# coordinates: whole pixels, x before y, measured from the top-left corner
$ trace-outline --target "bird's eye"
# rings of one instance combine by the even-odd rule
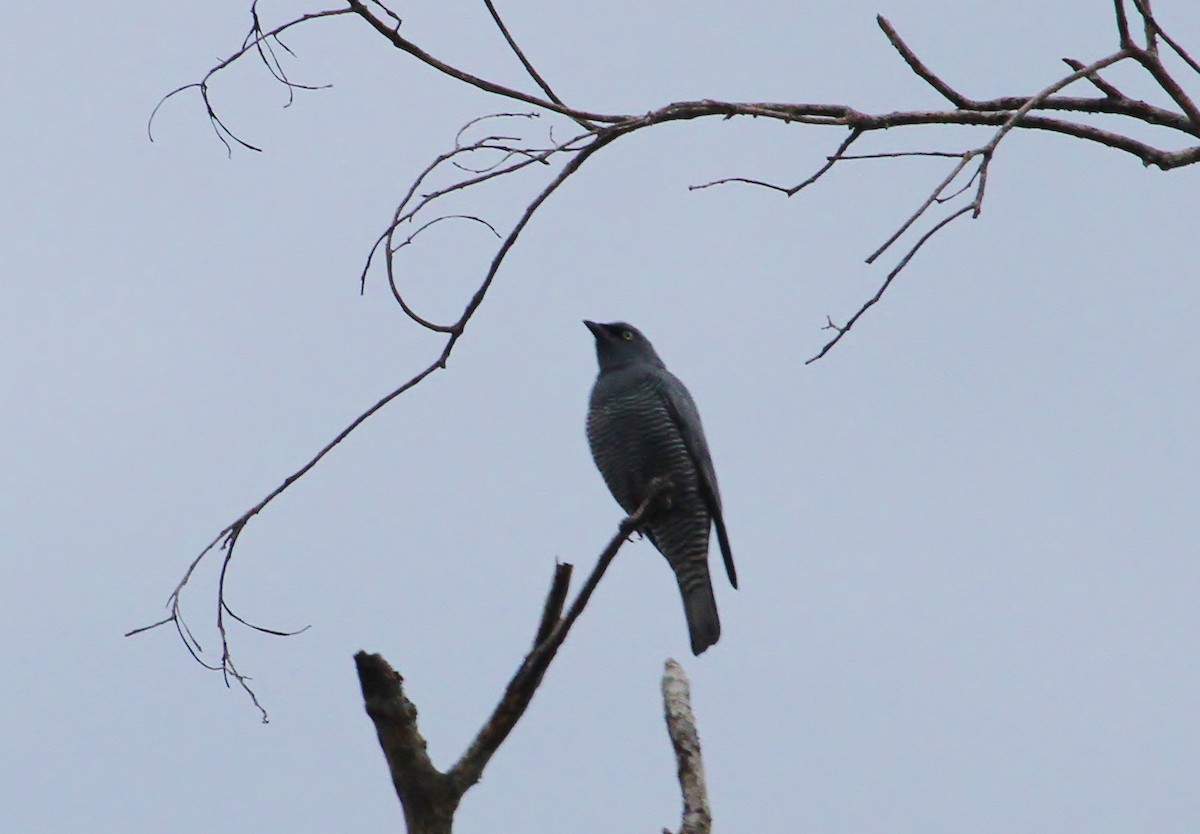
[[[629,330],[624,330],[622,333],[622,338],[627,341],[633,341],[635,335]]]

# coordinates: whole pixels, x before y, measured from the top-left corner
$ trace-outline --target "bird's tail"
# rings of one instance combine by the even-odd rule
[[[692,581],[685,582],[681,576],[679,583],[693,654],[699,655],[718,641],[720,634],[720,623],[715,599],[710,578],[706,570],[702,582]]]

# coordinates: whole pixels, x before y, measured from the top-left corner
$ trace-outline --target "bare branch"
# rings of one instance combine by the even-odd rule
[[[925,200],[901,225],[891,236],[870,255],[865,260],[869,264],[873,263],[910,229],[941,196],[943,191],[954,181],[974,157],[979,156],[984,152],[977,149],[962,153],[959,161],[941,182],[928,196]],[[986,164],[986,159],[980,164]]]
[[[439,326],[414,317],[448,336],[441,353],[432,363],[357,417],[309,461],[257,504],[224,529],[192,562],[168,600],[171,616],[161,623],[173,622],[182,627],[181,594],[197,567],[219,543],[227,551],[222,566],[217,605],[217,627],[221,638],[222,661],[219,667],[227,683],[232,676],[258,705],[257,698],[246,682],[247,678],[238,672],[233,662],[224,622],[224,578],[239,535],[247,523],[307,472],[361,424],[394,399],[418,384],[437,370],[443,369],[458,340],[485,297],[509,251],[540,206],[594,154],[623,134],[620,128],[606,128],[597,134],[587,146],[571,151],[574,155],[526,207],[521,216],[501,242],[480,285],[467,303],[458,320],[453,325]],[[393,254],[390,245],[385,250],[390,276]],[[381,242],[394,232],[398,220],[382,238]],[[512,167],[530,164],[535,160],[525,160]],[[148,626],[130,633],[140,633],[156,626]],[[201,660],[199,653],[189,648],[196,660]],[[417,188],[415,183],[409,193],[410,199]],[[550,152],[561,152],[561,147]]]
[[[354,657],[366,711],[375,726],[380,744],[389,767],[394,787],[403,807],[407,829],[410,834],[448,834],[462,793],[456,793],[446,776],[435,768],[428,754],[426,741],[417,727],[417,709],[406,696],[403,689],[403,678],[379,655],[359,651]]]
[[[443,325],[437,324],[419,315],[405,300],[397,285],[395,270],[393,266],[395,255],[403,248],[412,244],[417,237],[428,228],[444,221],[453,220],[465,220],[472,221],[487,228],[497,239],[502,237],[491,224],[481,218],[465,215],[442,215],[424,223],[402,241],[394,245],[388,244],[385,253],[389,285],[394,298],[408,317],[421,326],[434,332],[447,333],[453,332],[458,323]]]
[[[623,136],[666,123],[704,118],[763,117],[785,123],[848,128],[850,133],[812,176],[793,186],[775,185],[763,179],[732,177],[690,187],[694,190],[741,181],[791,196],[816,182],[841,161],[909,156],[955,157],[958,161],[893,235],[868,260],[873,262],[905,236],[932,208],[955,202],[974,189],[969,205],[952,208],[911,246],[875,292],[844,325],[826,325],[837,333],[810,362],[825,355],[878,300],[926,241],[964,214],[980,215],[991,161],[1000,141],[1015,129],[1048,131],[1113,148],[1166,171],[1200,162],[1200,110],[1161,60],[1154,43],[1160,38],[1198,74],[1200,66],[1154,19],[1148,0],[1132,0],[1148,34],[1145,49],[1131,39],[1124,0],[1114,0],[1120,50],[1091,64],[1065,59],[1074,72],[1035,94],[978,100],[963,95],[923,63],[883,16],[877,20],[886,37],[912,71],[953,106],[948,109],[866,113],[846,104],[811,102],[722,102],[709,99],[670,103],[641,115],[604,114],[566,106],[521,50],[490,0],[484,2],[501,34],[545,97],[534,95],[477,76],[433,56],[400,34],[401,18],[381,3],[347,0],[347,6],[303,15],[273,28],[263,28],[255,1],[251,6],[252,25],[240,48],[208,70],[201,80],[168,92],[149,117],[148,134],[161,104],[184,90],[198,89],[214,132],[230,153],[234,144],[260,150],[233,133],[213,108],[209,86],[214,76],[248,54],[257,54],[274,78],[287,87],[290,104],[295,89],[317,89],[290,81],[275,47],[291,53],[280,36],[303,22],[354,13],[394,47],[449,78],[500,97],[534,106],[540,113],[498,114],[515,120],[556,113],[586,128],[566,142],[546,142],[521,139],[519,130],[499,132],[465,144],[464,131],[481,120],[472,120],[458,135],[453,149],[440,155],[416,176],[366,258],[360,282],[362,286],[380,248],[393,298],[414,323],[446,336],[439,357],[361,414],[284,482],[224,529],[193,560],[167,601],[168,617],[129,633],[134,635],[172,622],[185,646],[203,666],[220,671],[227,685],[235,681],[255,697],[233,661],[224,617],[268,634],[290,633],[251,625],[226,606],[225,584],[237,542],[247,523],[307,472],[366,419],[443,367],[489,290],[505,258],[536,212],[590,157]],[[488,228],[500,239],[486,272],[456,321],[441,323],[422,317],[403,296],[397,276],[396,257],[430,226],[456,217]],[[553,165],[562,159],[561,167],[527,204],[505,235],[483,217],[456,211],[433,216],[445,198],[517,173]],[[918,125],[972,125],[996,128],[987,144],[957,154],[916,149],[851,155],[846,152],[867,133]],[[223,550],[215,612],[222,653],[220,664],[209,662],[181,613],[181,596],[201,562],[216,549]],[[1099,71],[1127,58],[1137,60],[1183,112],[1176,112],[1125,96],[1117,87],[1100,78]],[[1076,119],[1094,114],[1116,116],[1188,137],[1189,146],[1172,150]],[[1090,97],[1060,95],[1062,88],[1084,78],[1103,95]],[[455,172],[453,182],[426,185],[446,170]],[[954,185],[972,163],[978,161],[965,184]],[[560,623],[541,644],[552,643]],[[475,771],[464,765],[464,779]]]
[[[220,532],[191,562],[167,601],[168,617],[155,623],[128,631],[126,637],[140,634],[169,623],[173,623],[185,645],[199,663],[206,668],[222,672],[227,686],[231,677],[244,689],[261,712],[264,724],[268,717],[248,683],[248,678],[237,671],[233,661],[223,615],[229,609],[225,601],[225,586],[228,568],[233,556],[238,538],[248,522],[307,472],[369,417],[439,368],[444,366],[444,361],[458,336],[452,334],[439,359],[382,398],[355,419],[304,465],[286,478],[279,486]],[[216,622],[221,641],[221,664],[215,665],[203,660],[203,650],[193,637],[182,615],[182,594],[200,564],[218,547],[226,552],[221,567],[216,606]],[[268,633],[279,633],[256,626],[249,627]],[[245,620],[237,618],[239,622],[249,625]]]
[[[1170,46],[1180,59],[1184,61],[1191,69],[1200,75],[1200,63],[1162,28],[1152,14],[1148,2],[1144,3],[1134,0],[1135,5],[1142,16],[1149,30],[1155,33]]]
[[[841,158],[847,160],[865,160],[894,158],[921,157],[953,158],[958,159],[962,157],[962,152],[926,151],[898,151],[894,152],[886,152],[863,154],[846,155]]]
[[[929,69],[908,46],[888,20],[881,15],[877,15],[877,23],[889,41],[912,71],[932,87],[957,108],[968,109],[979,109],[974,101],[959,93]]]
[[[1110,85],[1099,87],[1106,95],[1104,99],[1046,96],[1036,104],[1039,109],[1085,113],[1124,115],[1145,122],[1187,132],[1195,132],[1197,125],[1171,111],[1156,107],[1143,101],[1130,99]],[[1011,96],[985,100],[970,99],[953,89],[921,62],[886,19],[879,17],[878,21],[885,34],[913,71],[962,111],[1007,111],[1019,108],[1030,98],[1026,96]],[[1071,59],[1063,59],[1075,70],[1083,69],[1084,65]],[[1137,49],[1136,45],[1130,44],[1131,49]],[[1127,48],[1123,41],[1122,48]]]
[[[1110,83],[1104,80],[1097,73],[1092,73],[1087,76],[1087,80],[1093,84],[1099,90],[1110,98],[1119,99],[1126,98],[1120,90]],[[1062,58],[1063,62],[1073,69],[1077,71],[1084,69],[1085,65],[1080,61],[1070,58]]]
[[[888,274],[876,293],[842,326],[834,325],[831,319],[826,329],[833,329],[837,331],[835,336],[825,344],[817,354],[806,360],[805,365],[810,364],[824,357],[856,323],[866,311],[880,300],[895,278],[924,244],[938,232],[956,219],[974,210],[973,204],[961,208],[949,216],[940,221],[928,231],[912,246],[901,260]]]
[[[526,57],[523,51],[518,45],[501,18],[492,0],[484,0],[487,9],[507,43],[532,79],[543,91],[549,100],[565,108],[565,104],[554,92],[550,86]],[[577,123],[586,128],[594,127],[587,119],[577,118]]]
[[[1145,47],[1146,51],[1157,58],[1158,54],[1157,31],[1156,27],[1153,23],[1150,7],[1151,0],[1131,0],[1143,18],[1143,35],[1146,45]]]
[[[938,232],[956,219],[969,213],[974,217],[979,217],[986,192],[988,170],[997,147],[1004,136],[1025,118],[1029,111],[1059,90],[1079,79],[1095,75],[1101,69],[1131,56],[1128,50],[1123,50],[1080,68],[1031,97],[1009,115],[985,145],[962,153],[958,162],[949,173],[931,192],[924,201],[884,243],[867,258],[867,263],[872,263],[901,238],[932,206],[953,200],[976,183],[975,195],[971,203],[955,211],[938,222],[922,236],[915,243],[888,274],[875,294],[863,304],[844,326],[836,326],[828,316],[828,328],[838,331],[806,365],[821,358],[840,341],[866,311],[880,300],[895,278],[924,244]],[[952,193],[944,194],[946,190],[974,158],[979,158],[979,164],[967,183]]]
[[[648,513],[652,512],[670,485],[657,477],[652,481],[640,506],[620,523],[618,530],[599,557],[596,565],[565,615],[551,631],[547,637],[532,649],[510,681],[501,701],[464,754],[447,775],[461,792],[479,781],[488,762],[525,712],[547,669],[572,626],[583,610],[612,560],[630,535],[637,530]]]
[[[543,614],[533,642],[534,649],[546,640],[561,621],[563,607],[569,590],[569,584],[573,569],[572,564],[556,562],[554,577],[543,608]]]
[[[462,215],[444,215],[426,223],[402,241],[395,241],[401,226],[412,224],[419,215],[435,202],[450,194],[470,188],[539,163],[548,163],[549,158],[559,154],[580,154],[585,150],[584,158],[593,151],[586,145],[577,148],[578,140],[592,135],[583,133],[583,137],[574,137],[562,145],[520,154],[521,159],[508,165],[461,179],[448,186],[417,197],[416,192],[425,180],[447,162],[453,162],[456,157],[478,151],[482,147],[477,143],[457,147],[452,151],[442,154],[417,177],[396,209],[391,224],[376,242],[360,278],[360,286],[365,288],[365,278],[375,251],[383,245],[386,272],[393,295],[405,313],[416,323],[435,332],[451,333],[462,328],[470,314],[451,324],[437,324],[417,314],[401,295],[396,280],[396,254],[428,226],[441,220]],[[499,238],[494,227],[476,216],[469,218],[486,226]],[[568,176],[576,169],[568,164],[559,174]],[[563,181],[556,178],[548,188],[552,191]],[[521,223],[527,222],[528,216]]]
[[[986,184],[987,169],[999,143],[1022,119],[1032,109],[1058,91],[1077,80],[1093,75],[1099,70],[1131,56],[1127,50],[1122,50],[1087,66],[1078,68],[1072,73],[1031,97],[1009,115],[987,144],[963,153],[959,163],[925,201],[886,242],[867,258],[867,263],[872,263],[897,240],[936,202],[944,201],[942,193],[974,157],[981,158],[980,166],[971,181],[978,179],[979,187],[976,198],[970,207],[976,217],[981,210]]]
[[[670,657],[665,663],[662,685],[665,720],[676,758],[678,775],[683,801],[682,823],[678,834],[708,834],[711,830],[711,812],[709,807],[698,731],[691,705],[689,681],[680,664]]]
[[[510,681],[498,705],[460,760],[446,774],[436,770],[428,754],[427,743],[417,727],[417,709],[403,693],[403,679],[381,656],[360,651],[354,656],[367,712],[374,723],[411,834],[449,834],[454,813],[464,793],[480,780],[485,766],[524,713],[563,641],[586,605],[613,558],[648,513],[655,511],[669,484],[661,479],[654,479],[638,509],[622,520],[564,618],[559,617],[571,573],[571,565],[558,564],[538,630],[539,638]]]
[[[1157,52],[1133,48],[1132,52],[1134,57],[1151,75],[1160,86],[1178,104],[1194,127],[1190,132],[1200,133],[1200,110],[1183,88],[1170,74],[1161,62]]]
[[[994,150],[1004,136],[1016,126],[1028,112],[1047,100],[1057,91],[1080,79],[1093,75],[1101,69],[1119,62],[1131,56],[1128,50],[1121,50],[1076,70],[1069,75],[1050,85],[1030,98],[1012,113],[985,148],[989,151]]]
[[[864,132],[860,129],[854,129],[836,150],[834,154],[826,158],[826,163],[807,179],[792,187],[784,187],[762,181],[740,177],[726,178],[698,185],[689,186],[689,190],[698,190],[729,183],[741,183],[750,184],[782,192],[789,197],[793,196],[800,191],[816,182],[840,160],[848,158],[845,153],[849,148]]]
[[[294,89],[316,89],[320,88],[296,84],[288,81],[281,68],[267,58],[274,53],[262,51],[264,43],[269,49],[269,41],[275,40],[282,44],[279,38],[283,32],[309,21],[352,13],[349,8],[327,10],[302,15],[268,31],[263,31],[257,15],[257,0],[252,5],[252,24],[250,32],[239,49],[209,69],[200,81],[180,86],[165,95],[153,109],[147,123],[147,137],[153,142],[153,121],[162,105],[177,94],[189,89],[198,89],[214,132],[231,155],[232,151],[231,141],[249,150],[258,151],[263,150],[240,138],[222,122],[211,103],[209,85],[212,78],[250,52],[254,51],[264,58],[264,63],[276,78],[288,88],[290,105]]]
[[[298,89],[312,91],[328,88],[332,85],[307,85],[294,82],[289,79],[281,61],[275,50],[273,43],[294,57],[295,53],[283,42],[279,33],[268,33],[263,28],[258,13],[258,0],[253,0],[251,5],[252,27],[243,42],[243,48],[253,47],[264,65],[275,79],[287,88],[288,98],[284,106],[289,107],[294,101],[294,91]]]
[[[1134,46],[1130,33],[1124,0],[1114,0],[1116,19],[1116,23],[1118,32],[1119,46],[1123,49]]]
[[[399,34],[399,27],[391,29],[372,14],[361,0],[348,0],[351,10],[360,16],[396,47],[429,66],[455,79],[487,92],[540,107],[547,110],[590,122],[615,123],[627,121],[629,116],[594,113],[577,110],[548,99],[543,99],[485,79],[459,69],[436,58]]]

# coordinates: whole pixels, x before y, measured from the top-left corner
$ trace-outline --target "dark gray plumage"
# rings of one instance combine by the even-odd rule
[[[600,324],[584,321],[595,338],[600,372],[591,393],[587,422],[587,434],[593,458],[614,498],[627,513],[637,510],[652,479],[665,476],[671,483],[666,507],[648,519],[643,531],[667,560],[676,576],[683,600],[693,653],[698,655],[719,640],[720,625],[708,567],[709,533],[714,523],[729,580],[737,588],[736,573],[725,527],[716,477],[696,405],[686,387],[666,367],[642,332],[627,323]]]

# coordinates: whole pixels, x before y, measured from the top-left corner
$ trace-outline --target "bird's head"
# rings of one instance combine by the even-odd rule
[[[585,320],[584,323],[594,336],[598,361],[601,372],[637,365],[648,365],[661,368],[664,364],[649,341],[636,327],[623,322],[607,323],[603,324]]]

